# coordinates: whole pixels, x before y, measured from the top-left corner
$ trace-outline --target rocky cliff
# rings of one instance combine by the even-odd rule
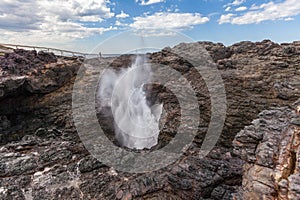
[[[280,200],[291,199],[300,199],[300,176],[299,172],[300,134],[300,99],[289,107],[274,107],[264,111],[259,114],[258,118],[254,120],[251,124],[238,133],[233,143],[234,148],[233,152],[244,160],[247,161],[243,168],[244,171],[242,188],[240,192],[244,199],[276,199]]]
[[[167,48],[159,52],[148,55],[149,62],[168,65],[184,74],[194,82],[201,113],[198,134],[191,146],[177,162],[161,170],[142,174],[133,174],[121,172],[103,164],[92,157],[80,141],[72,120],[72,89],[76,74],[83,61],[79,59],[68,59],[41,52],[17,50],[0,57],[0,144],[0,199],[226,199],[251,197],[260,183],[264,186],[263,195],[270,199],[279,196],[292,198],[297,191],[294,186],[298,188],[296,167],[285,170],[284,156],[289,148],[293,149],[289,161],[297,159],[296,146],[291,145],[292,136],[291,130],[297,125],[289,125],[295,118],[292,110],[279,107],[292,105],[300,96],[300,43],[278,44],[267,40],[257,43],[243,42],[227,47],[218,43],[200,42],[196,44],[181,44],[175,48],[186,48],[193,52],[193,48],[198,45],[205,47],[222,76],[225,85],[228,109],[224,129],[216,147],[206,158],[200,158],[198,153],[211,116],[209,93],[202,78],[192,72],[193,65],[179,55],[175,55]],[[176,133],[176,124],[180,118],[178,103],[175,96],[169,91],[158,86],[151,89],[150,93],[157,95],[164,105],[169,123],[162,132],[158,148],[166,144]],[[268,134],[253,130],[251,123],[261,111],[260,117],[266,115],[274,120],[259,126],[271,127],[276,123],[277,130]],[[265,167],[268,172],[275,171],[277,179],[266,183],[252,181],[255,177],[256,167]],[[132,62],[132,56],[125,55],[118,58],[96,59],[90,62],[112,62],[113,68],[126,67]],[[269,146],[268,139],[278,145],[282,137],[286,137],[284,146],[276,149],[271,146],[266,150],[265,146]],[[102,118],[100,113],[99,120],[104,126],[112,122]],[[277,107],[274,112],[261,112],[271,107]],[[274,154],[280,164],[274,163]],[[240,137],[242,131],[245,135]]]

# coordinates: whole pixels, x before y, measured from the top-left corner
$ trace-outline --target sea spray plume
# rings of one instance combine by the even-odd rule
[[[146,62],[145,56],[137,56],[134,64],[130,67],[116,72],[112,70],[106,70],[100,81],[98,96],[102,106],[110,106],[114,117],[114,121],[115,137],[122,146],[139,149],[150,148],[156,145],[158,141],[159,129],[159,121],[162,111],[162,104],[150,106],[148,105],[145,92],[143,89],[144,84],[151,82],[151,68],[150,64]]]

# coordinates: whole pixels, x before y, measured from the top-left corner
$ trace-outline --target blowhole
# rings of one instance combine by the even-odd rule
[[[138,64],[146,60],[137,58],[131,68],[122,68],[119,70],[110,70],[101,77],[96,94],[96,106],[98,121],[108,139],[116,145],[129,151],[140,152],[147,152],[160,149],[167,145],[175,136],[180,123],[180,108],[179,103],[175,95],[169,90],[163,86],[157,83],[151,83],[151,77],[145,76],[146,72],[151,76],[151,69],[149,64]],[[109,99],[110,103],[105,102]],[[139,70],[139,67],[144,68]]]

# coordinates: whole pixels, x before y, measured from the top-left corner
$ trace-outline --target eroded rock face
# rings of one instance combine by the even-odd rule
[[[0,124],[0,143],[6,143],[10,141],[21,139],[25,134],[33,134],[37,128],[52,126],[56,123],[66,123],[60,119],[66,117],[64,111],[66,107],[71,108],[68,102],[66,106],[64,102],[71,100],[71,96],[65,96],[64,88],[68,87],[71,90],[73,80],[82,62],[77,59],[57,58],[51,53],[28,51],[18,49],[11,53],[7,53],[0,58],[0,118],[4,120]],[[60,93],[59,97],[51,93]],[[59,119],[59,112],[62,116]]]
[[[253,120],[262,111],[272,106],[281,106],[290,105],[300,97],[300,44],[296,42],[289,44],[280,45],[268,40],[256,43],[250,42],[243,42],[227,47],[220,44],[214,44],[206,42],[199,42],[199,44],[207,50],[211,56],[212,60],[216,63],[225,85],[227,101],[227,116],[223,133],[219,142],[221,146],[231,147],[231,142],[236,134]],[[166,49],[160,52],[152,54],[150,57],[151,62],[168,65],[181,72],[193,82],[196,82],[195,89],[198,93],[198,100],[201,112],[201,128],[207,127],[210,117],[210,96],[203,79],[190,70],[191,65],[179,55],[175,55]],[[202,133],[198,135],[200,144]],[[177,48],[186,44],[180,44]],[[290,52],[286,49],[292,49]],[[193,54],[193,51],[188,52]]]
[[[76,72],[79,68],[81,62],[78,62],[77,59],[59,59],[52,53],[47,53],[41,51],[37,53],[35,50],[31,51],[27,51],[22,49],[17,49],[11,53],[7,53],[3,56],[0,56],[0,66],[1,64],[0,73],[0,100],[7,96],[20,96],[20,94],[33,93],[49,93],[57,89],[65,84],[70,81],[70,79],[74,77]]]
[[[207,88],[200,76],[194,73],[192,64],[185,60],[179,55],[175,55],[166,49],[158,53],[148,54],[149,62],[169,65],[183,74],[195,83],[194,88],[198,92],[197,97],[201,111],[199,133],[189,149],[178,162],[158,171],[141,174],[132,174],[116,171],[93,158],[85,149],[78,136],[72,120],[72,89],[77,69],[81,66],[81,61],[61,58],[49,61],[48,57],[33,64],[38,57],[38,53],[20,51],[16,57],[21,56],[20,62],[26,64],[18,65],[16,70],[9,70],[6,58],[0,59],[1,70],[0,87],[0,155],[0,199],[141,199],[231,199],[242,184],[243,164],[247,162],[246,166],[253,166],[247,159],[254,159],[254,154],[241,152],[242,159],[232,155],[232,141],[236,134],[252,121],[262,111],[272,106],[285,106],[290,105],[300,97],[299,84],[300,70],[300,43],[278,45],[270,41],[263,41],[258,43],[244,42],[227,47],[221,44],[206,43],[188,44],[182,44],[174,48],[189,47],[191,54],[198,45],[203,45],[213,58],[209,61],[217,66],[224,81],[227,97],[227,117],[222,135],[216,147],[207,157],[200,159],[199,152],[210,118],[210,100]],[[178,103],[175,96],[171,93],[158,86],[148,90],[164,102],[168,124],[160,136],[160,141],[158,148],[165,145],[176,133],[176,128],[180,117]],[[112,68],[128,67],[135,58],[129,55],[113,59]],[[268,154],[261,152],[259,156],[270,164],[276,165],[268,156],[275,154],[273,149],[269,148]],[[253,133],[252,139],[260,141],[261,135],[257,133]],[[108,58],[93,62],[112,62]],[[287,115],[282,116],[284,122],[280,127],[284,128]],[[289,181],[298,179],[292,176]],[[280,187],[284,189],[284,180]],[[298,187],[295,183],[293,188]]]
[[[238,133],[233,143],[234,148],[233,152],[247,162],[244,166],[243,182],[242,187],[242,195],[243,199],[278,199],[282,200],[289,199],[300,199],[300,188],[299,181],[300,175],[299,171],[300,143],[300,122],[299,124],[300,116],[298,110],[300,106],[300,98],[293,106],[292,108],[288,107],[272,108],[269,110],[264,111],[259,114],[259,118],[253,121],[251,125],[246,127]]]

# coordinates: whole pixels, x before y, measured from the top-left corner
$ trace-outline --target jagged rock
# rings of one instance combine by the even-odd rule
[[[234,149],[233,152],[247,162],[244,166],[242,193],[243,199],[299,199],[300,197],[299,155],[300,149],[300,125],[293,123],[293,120],[300,119],[300,116],[296,109],[292,109],[288,107],[283,107],[279,108],[274,108],[261,112],[258,119],[254,120],[251,125],[238,133],[233,142]],[[298,105],[294,107],[300,106],[299,100]]]
[[[4,96],[18,95],[21,93],[47,93],[51,92],[60,87],[71,79],[75,74],[79,67],[81,63],[73,60],[66,60],[60,59],[59,61],[53,53],[46,53],[41,51],[37,53],[35,50],[31,51],[27,51],[22,49],[17,49],[12,53],[6,53],[4,57],[0,57],[0,64],[2,72],[2,76],[0,78],[0,101]]]
[[[219,62],[217,61],[222,60],[230,58],[234,52],[231,48],[227,47],[226,47],[221,43],[215,43],[217,44],[210,42],[199,42],[210,54],[214,62]]]
[[[242,184],[243,164],[250,169],[249,179],[255,177],[251,174],[266,177],[271,168],[266,166],[278,166],[270,157],[276,157],[279,147],[272,148],[268,145],[281,140],[276,138],[290,121],[285,120],[290,116],[280,109],[264,114],[269,120],[274,114],[279,125],[267,127],[270,123],[256,120],[249,129],[245,128],[243,135],[238,135],[236,141],[240,140],[240,146],[235,147],[234,153],[239,155],[242,159],[232,155],[232,141],[236,134],[252,122],[260,112],[272,106],[289,106],[300,97],[299,42],[279,45],[270,41],[256,42],[243,42],[227,47],[221,44],[201,43],[212,58],[209,62],[214,61],[224,81],[227,97],[227,117],[221,137],[213,151],[206,158],[199,158],[198,154],[210,119],[210,97],[203,78],[193,71],[193,65],[179,55],[174,55],[171,48],[167,48],[160,52],[147,54],[148,62],[167,65],[179,71],[193,82],[201,111],[199,133],[190,147],[179,161],[163,169],[143,174],[131,174],[117,171],[95,160],[84,147],[76,131],[72,117],[72,88],[78,68],[82,64],[80,60],[61,58],[54,59],[53,55],[18,50],[0,57],[0,155],[0,199],[137,199],[231,199],[233,194],[242,195],[239,188]],[[153,103],[157,98],[163,102],[168,123],[162,131],[157,148],[161,148],[175,136],[180,118],[180,107],[175,95],[163,87],[156,86],[147,90],[152,94],[147,97]],[[277,183],[283,197],[286,190],[293,198],[298,195],[299,177],[295,174]],[[107,58],[92,60],[95,64],[111,63],[111,68],[129,67],[136,56],[125,55],[118,58]],[[250,181],[249,186],[266,188],[265,193],[272,193],[275,189],[269,186],[272,180],[267,178],[262,182]],[[190,53],[194,53],[195,44],[179,44],[176,48],[188,48]],[[264,127],[265,132],[254,132],[255,127]],[[256,146],[265,150],[256,152]],[[297,119],[289,126],[296,126]],[[267,130],[275,135],[266,134]],[[104,122],[103,118],[99,117],[100,122]],[[106,130],[111,131],[109,125]],[[261,168],[265,169],[256,173]],[[113,136],[113,132],[107,135]]]
[[[30,72],[34,68],[32,67],[37,68],[49,63],[54,63],[58,62],[56,57],[53,53],[49,53],[43,52],[41,51],[37,53],[35,50],[29,51],[21,49],[16,49],[12,52],[7,53],[2,57],[0,57],[0,61],[2,69],[8,73],[12,74],[10,73],[21,75]]]
[[[83,158],[78,164],[78,168],[81,173],[90,172],[96,169],[103,167],[105,167],[105,165],[98,161],[98,160],[91,156],[90,156]]]

